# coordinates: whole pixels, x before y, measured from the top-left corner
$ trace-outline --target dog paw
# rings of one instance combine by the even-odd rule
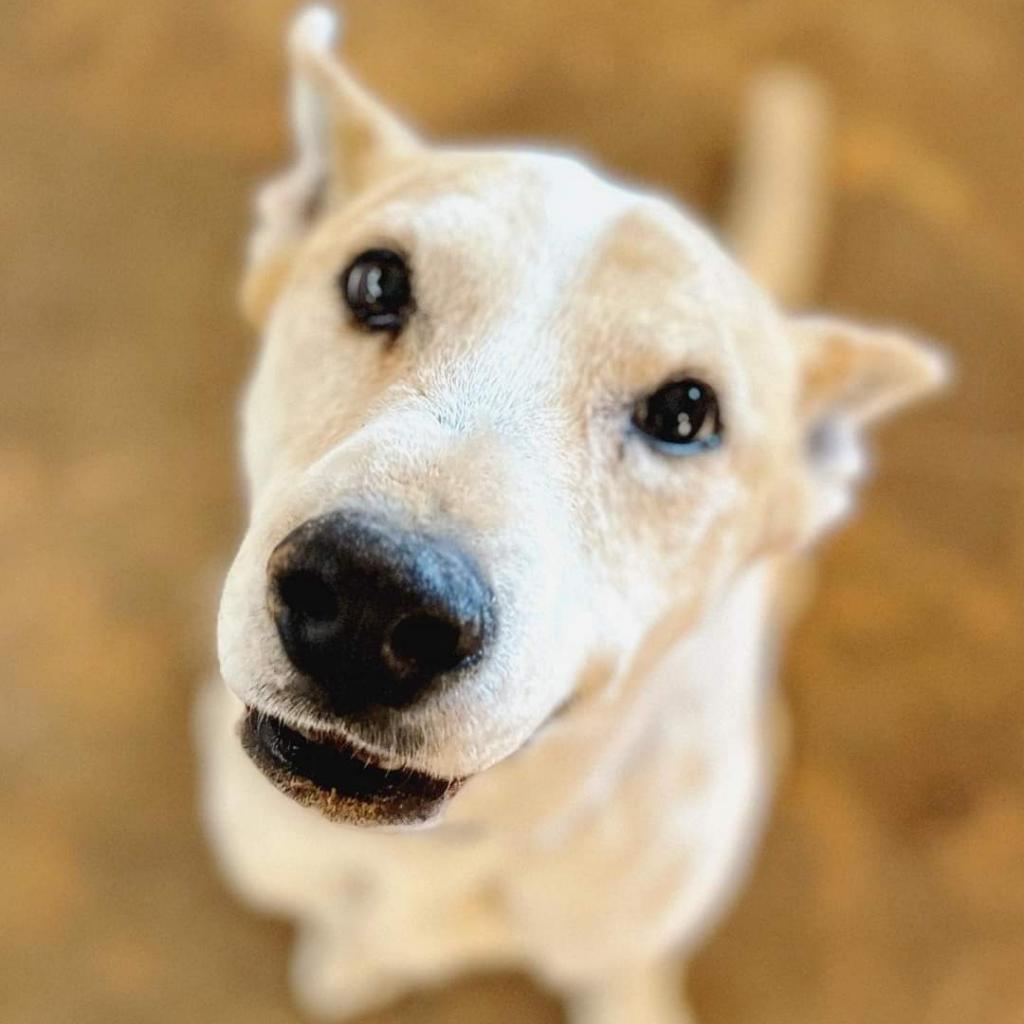
[[[296,1000],[308,1015],[318,1020],[339,1022],[378,1010],[395,1001],[402,995],[406,987],[396,976],[387,972],[349,948],[342,948],[317,931],[308,930],[300,935],[293,952],[291,967],[291,981]]]
[[[570,1024],[668,1024],[697,1024],[686,1005],[678,974],[658,966],[615,977],[609,977],[571,996],[568,1007]]]

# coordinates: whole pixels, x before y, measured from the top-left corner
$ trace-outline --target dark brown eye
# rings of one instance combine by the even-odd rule
[[[633,424],[662,450],[670,454],[688,454],[717,447],[722,441],[722,427],[717,396],[710,386],[692,377],[676,381],[672,381],[637,402],[633,411]]]
[[[399,254],[389,249],[371,249],[360,254],[340,276],[339,285],[346,303],[357,323],[367,330],[387,332],[395,336],[402,330],[414,308],[410,271],[405,259]]]

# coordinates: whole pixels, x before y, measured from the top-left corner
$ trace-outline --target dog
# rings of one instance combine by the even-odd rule
[[[242,300],[264,343],[244,401],[244,459],[250,494],[250,524],[226,579],[217,625],[221,680],[203,690],[199,711],[205,817],[224,874],[243,899],[298,923],[292,973],[296,997],[311,1014],[341,1020],[468,969],[523,967],[563,995],[577,1024],[677,1024],[688,1019],[679,967],[730,900],[760,832],[775,762],[771,681],[787,566],[847,513],[859,478],[864,428],[944,381],[944,359],[904,333],[785,313],[692,216],[669,201],[611,181],[570,156],[525,150],[429,146],[351,78],[333,55],[334,15],[314,8],[299,16],[290,37],[296,163],[261,193]]]

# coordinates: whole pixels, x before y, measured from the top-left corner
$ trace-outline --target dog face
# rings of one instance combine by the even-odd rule
[[[248,708],[241,737],[252,758],[281,789],[339,821],[405,825],[430,819],[469,777],[516,752],[558,711],[629,688],[637,658],[690,627],[745,565],[766,553],[805,543],[836,513],[850,486],[834,438],[933,384],[939,371],[932,356],[900,338],[784,317],[699,225],[670,204],[607,182],[575,161],[549,154],[442,150],[423,146],[353,83],[327,53],[330,23],[318,11],[301,19],[292,38],[299,162],[265,193],[246,286],[247,306],[264,333],[264,348],[245,403],[245,461],[251,488],[251,522],[224,591],[218,633],[224,679]]]

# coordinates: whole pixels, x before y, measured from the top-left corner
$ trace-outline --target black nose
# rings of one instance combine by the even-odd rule
[[[420,696],[434,679],[478,660],[493,629],[492,592],[473,560],[451,540],[405,531],[384,520],[340,511],[306,522],[289,534],[272,553],[269,563],[269,602],[284,650],[294,667],[318,687],[337,713],[361,711],[375,705],[402,706]]]

